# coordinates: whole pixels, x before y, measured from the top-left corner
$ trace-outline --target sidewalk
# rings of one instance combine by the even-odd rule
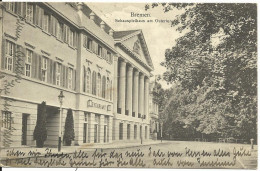
[[[31,147],[16,147],[12,148],[12,147],[5,149],[1,149],[1,150],[0,154],[1,158],[0,160],[4,160],[6,158],[20,158],[32,157],[32,156],[27,154],[31,151],[32,152],[39,153],[39,156],[45,155],[48,151],[52,153],[57,153],[62,154],[73,153],[76,151],[93,151],[96,149],[117,149],[135,147],[153,145],[163,143],[167,143],[170,141],[166,141],[154,140],[150,140],[148,141],[144,141],[141,145],[141,142],[114,142],[107,144],[89,144],[78,146],[63,146],[62,145],[61,150],[59,153],[57,147],[45,147],[41,148]],[[12,153],[13,155],[10,157],[7,156],[7,153]],[[14,153],[15,153],[15,157],[14,157]]]

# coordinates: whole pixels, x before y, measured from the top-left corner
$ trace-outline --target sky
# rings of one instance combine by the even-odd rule
[[[169,11],[171,12],[164,13],[162,7],[155,8],[145,11],[145,3],[89,3],[88,1],[87,5],[100,17],[111,27],[116,31],[142,29],[149,51],[151,57],[153,62],[154,68],[153,75],[161,75],[167,70],[159,64],[163,61],[165,57],[164,54],[166,49],[170,48],[176,44],[176,39],[182,35],[178,32],[177,32],[175,28],[171,27],[171,23],[121,23],[115,22],[115,19],[120,19],[124,20],[131,19],[149,19],[146,17],[131,17],[131,12],[138,13],[148,13],[152,16],[148,18],[154,20],[156,19],[169,20],[173,20],[176,16],[182,13],[184,11],[175,10]],[[164,88],[168,88],[172,85],[167,85],[166,81],[160,81],[160,82]],[[155,79],[151,77],[152,81]]]

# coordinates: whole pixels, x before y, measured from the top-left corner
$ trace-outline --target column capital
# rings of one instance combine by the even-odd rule
[[[130,63],[130,65],[128,65],[128,70],[132,72],[133,71],[133,67]]]
[[[118,62],[119,55],[117,54],[112,56],[114,57],[114,61]]]
[[[139,71],[137,70],[134,71],[134,76],[138,76],[139,75]]]
[[[124,60],[120,60],[120,64],[124,66],[126,66],[126,61]]]
[[[140,79],[144,79],[144,74],[141,72],[140,71],[141,75],[140,73]]]

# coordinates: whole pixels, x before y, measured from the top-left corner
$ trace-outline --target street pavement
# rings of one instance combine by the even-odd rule
[[[235,144],[207,142],[168,141],[147,141],[142,144],[140,142],[134,143],[127,143],[97,144],[85,146],[69,147],[63,146],[59,157],[57,154],[57,149],[55,148],[44,149],[28,148],[18,149],[24,152],[25,156],[4,156],[9,158],[7,162],[2,161],[3,165],[26,167],[107,167],[118,167],[127,168],[131,167],[142,168],[199,168],[217,168],[248,169],[257,169],[257,145],[252,150],[250,145],[244,144]],[[28,160],[28,152],[31,151],[42,153],[36,157],[31,157]],[[3,160],[3,153],[9,152],[10,153],[13,149],[6,149],[10,151],[2,151],[1,156]],[[15,160],[10,160],[10,158],[16,158]],[[17,158],[23,158],[22,160],[17,160]]]

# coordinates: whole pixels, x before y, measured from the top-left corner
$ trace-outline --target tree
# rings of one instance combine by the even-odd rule
[[[257,26],[257,8],[256,4],[244,4],[240,3],[226,4],[213,4],[202,3],[194,4],[155,3],[151,5],[146,5],[146,10],[162,5],[165,12],[182,9],[184,12],[172,21],[172,25],[178,32],[187,31],[185,35],[177,39],[176,45],[165,51],[165,61],[160,64],[168,70],[163,74],[163,78],[169,83],[178,83],[178,92],[180,95],[173,94],[177,97],[170,100],[167,110],[173,119],[172,123],[179,121],[187,128],[193,127],[202,134],[215,135],[226,137],[230,136],[247,139],[253,138],[256,139],[257,111],[257,68],[256,64],[257,58]]]
[[[38,148],[42,148],[44,144],[44,142],[47,138],[47,134],[46,121],[47,114],[46,113],[46,102],[42,102],[42,103],[38,105],[37,114],[37,120],[33,135],[34,139],[35,141],[36,139],[36,145]]]
[[[74,121],[72,111],[72,109],[68,109],[67,114],[66,120],[65,123],[65,127],[64,136],[63,138],[66,145],[70,146],[72,141],[72,139],[73,141],[75,137],[74,128]]]

